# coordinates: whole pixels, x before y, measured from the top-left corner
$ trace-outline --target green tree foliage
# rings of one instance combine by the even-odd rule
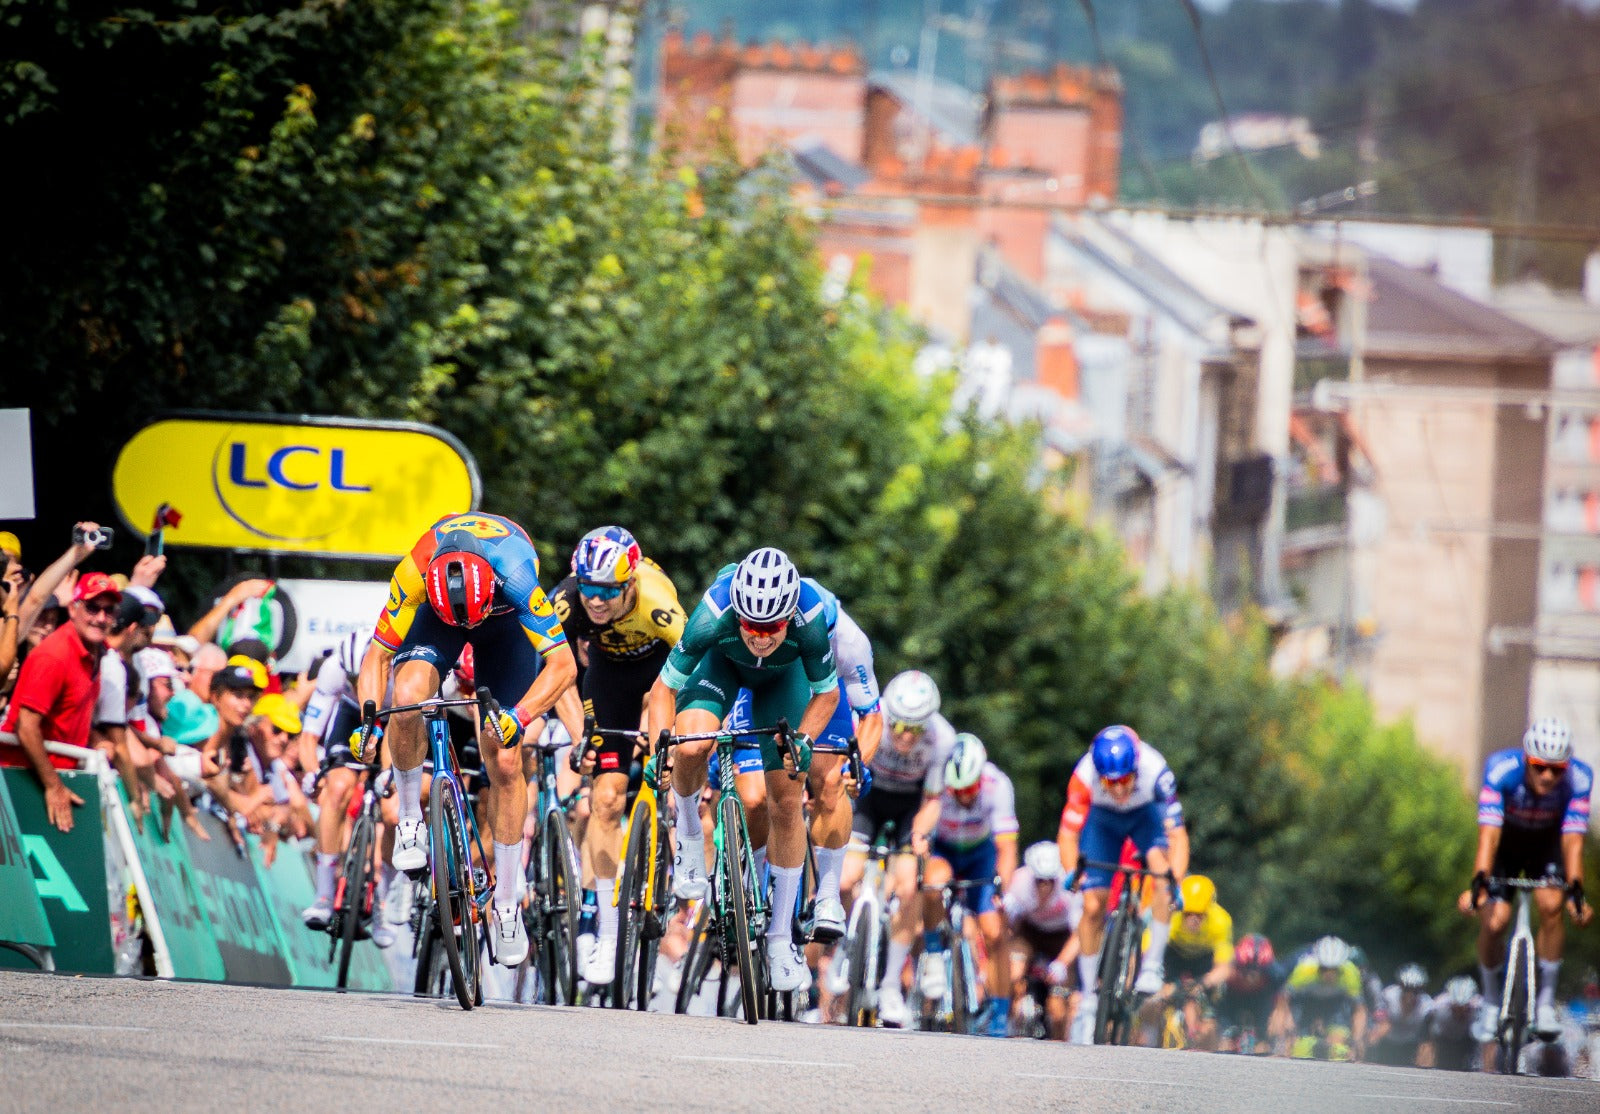
[[[527,40],[521,11],[506,2],[236,4],[220,17],[175,0],[156,11],[25,5],[16,74],[34,75],[26,88],[6,87],[5,143],[41,159],[47,131],[120,144],[112,168],[41,167],[31,190],[40,215],[0,248],[22,287],[0,304],[1,404],[33,407],[46,536],[84,515],[111,516],[99,482],[123,439],[163,408],[198,407],[410,418],[440,423],[470,446],[485,473],[485,505],[527,524],[554,579],[579,533],[600,521],[626,522],[692,599],[719,565],[758,544],[779,544],[842,597],[875,640],[881,676],[918,664],[940,678],[953,719],[982,736],[1014,779],[1027,838],[1052,835],[1069,772],[1098,728],[1133,723],[1178,771],[1201,869],[1213,871],[1243,926],[1269,929],[1285,944],[1337,929],[1392,958],[1457,956],[1469,934],[1446,916],[1473,832],[1458,775],[1424,754],[1406,728],[1378,726],[1363,696],[1273,680],[1264,630],[1246,618],[1224,622],[1194,593],[1141,594],[1113,538],[1055,509],[1056,476],[1041,474],[1037,430],[994,427],[950,412],[951,384],[911,373],[917,331],[852,292],[825,298],[810,230],[790,206],[782,168],[617,161],[593,57],[558,10]],[[173,575],[206,563],[186,554]]]

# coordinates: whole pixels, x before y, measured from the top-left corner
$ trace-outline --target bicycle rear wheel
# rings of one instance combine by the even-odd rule
[[[758,968],[764,961],[766,955],[751,934],[752,911],[755,906],[746,878],[752,861],[748,836],[738,798],[725,794],[720,803],[725,843],[723,866],[726,884],[725,955],[733,955],[740,983],[741,1001],[746,1022],[752,1025],[757,1024],[766,986],[760,979]]]
[[[614,975],[611,990],[611,1006],[624,1009],[633,1003],[635,975],[640,963],[640,951],[646,944],[645,923],[647,919],[646,899],[647,881],[652,867],[650,850],[653,809],[638,807],[630,825],[620,890],[617,896],[617,946]],[[642,1010],[649,1006],[646,998],[637,1007]]]
[[[436,779],[430,801],[430,862],[441,942],[453,981],[456,998],[464,1010],[471,1010],[478,1000],[480,970],[477,925],[478,910],[472,888],[470,856],[463,850],[467,845],[466,831],[453,793],[448,784]]]
[[[849,981],[846,1025],[851,1026],[870,1026],[873,1020],[872,991],[876,985],[877,959],[873,945],[874,926],[868,923],[871,912],[858,917],[854,934],[846,941]]]
[[[1502,1074],[1519,1074],[1519,1060],[1528,1029],[1530,988],[1526,976],[1527,961],[1525,939],[1517,938],[1513,942],[1505,974],[1507,982],[1498,1036],[1499,1052],[1498,1070]]]
[[[372,873],[373,824],[370,816],[363,812],[356,822],[346,852],[339,888],[335,902],[335,915],[340,918],[340,939],[335,985],[342,990],[347,988],[349,967],[362,916],[366,913],[366,893]]]
[[[709,903],[702,903],[693,923],[689,945],[683,963],[682,973],[675,1001],[675,1013],[686,1014],[694,1000],[699,994],[712,964],[716,957],[716,942],[712,934]]]
[[[552,984],[545,1000],[552,1003],[574,1005],[578,987],[576,948],[580,902],[579,898],[581,874],[570,830],[560,812],[548,812],[545,817],[542,842],[544,856],[545,890],[536,897],[542,908],[545,952]]]

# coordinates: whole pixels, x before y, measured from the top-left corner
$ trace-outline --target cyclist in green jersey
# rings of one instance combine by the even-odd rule
[[[761,548],[722,570],[697,606],[650,693],[650,723],[674,722],[678,735],[719,731],[742,687],[752,690],[752,728],[768,728],[785,718],[797,731],[793,739],[801,774],[810,768],[811,740],[827,726],[839,699],[838,680],[822,595],[804,583],[788,556],[774,548]],[[790,760],[771,736],[760,737],[770,816],[769,865],[772,876],[772,919],[766,935],[773,990],[801,990],[810,976],[803,957],[791,938],[792,917],[805,857],[806,837],[802,808],[804,781],[790,779]],[[712,741],[681,745],[675,753],[672,777],[677,823],[674,893],[685,900],[703,896],[707,889],[704,833],[699,808]]]

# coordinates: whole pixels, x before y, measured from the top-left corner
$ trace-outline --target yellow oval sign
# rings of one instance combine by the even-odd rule
[[[112,475],[115,501],[126,525],[142,534],[151,528],[158,506],[169,503],[183,518],[166,535],[169,544],[302,553],[322,556],[391,558],[406,554],[425,528],[441,516],[475,509],[479,495],[478,473],[470,454],[448,433],[426,425],[309,418],[298,421],[262,421],[246,414],[164,419],[140,430],[121,450]]]

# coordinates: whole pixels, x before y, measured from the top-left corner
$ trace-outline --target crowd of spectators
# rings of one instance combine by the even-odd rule
[[[82,522],[62,555],[36,576],[27,571],[17,537],[0,531],[0,766],[29,768],[40,781],[50,822],[68,832],[83,801],[59,775],[80,765],[78,757],[46,748],[52,742],[102,753],[121,779],[132,823],[142,825],[154,819],[166,833],[176,817],[200,840],[213,838],[200,814],[212,811],[237,841],[246,830],[260,835],[269,863],[280,838],[310,834],[311,814],[298,777],[300,715],[314,688],[304,676],[283,685],[268,648],[259,638],[240,637],[224,647],[213,640],[238,626],[227,619],[274,588],[270,579],[245,579],[218,595],[209,610],[180,634],[157,588],[168,558],[144,555],[127,575],[78,569],[93,553],[97,523]]]

